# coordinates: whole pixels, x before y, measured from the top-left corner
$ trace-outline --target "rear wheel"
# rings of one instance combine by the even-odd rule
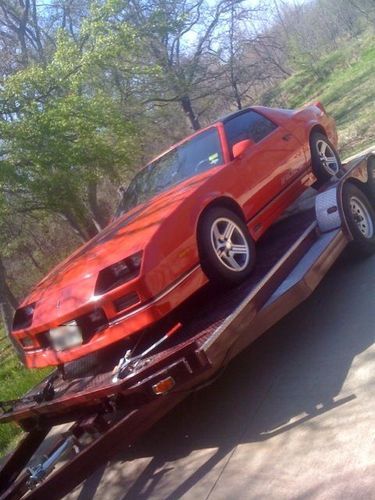
[[[351,183],[346,183],[343,188],[343,207],[347,222],[353,237],[353,242],[359,250],[366,254],[371,254],[375,252],[375,213],[367,197],[361,189]]]
[[[341,162],[338,154],[335,148],[326,136],[320,133],[313,133],[310,139],[310,143],[312,166],[313,171],[319,182],[324,182],[328,180],[339,172],[341,167]]]
[[[212,207],[205,212],[199,225],[198,238],[198,245],[202,267],[207,276],[213,281],[234,285],[244,280],[251,272],[255,263],[255,245],[244,222],[240,217],[230,210],[224,207]]]

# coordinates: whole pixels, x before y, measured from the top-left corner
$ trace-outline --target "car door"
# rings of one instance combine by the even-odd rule
[[[253,110],[246,110],[224,121],[224,126],[230,152],[234,144],[245,139],[250,139],[252,144],[241,157],[234,161],[236,175],[241,186],[240,202],[248,219],[252,217],[280,194],[284,190],[304,171],[305,157],[302,145],[293,135],[281,126],[273,122],[263,115]]]

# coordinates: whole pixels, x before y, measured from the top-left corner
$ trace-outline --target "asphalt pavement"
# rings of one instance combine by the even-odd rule
[[[346,250],[310,298],[288,315],[233,361],[221,377],[213,385],[190,396],[131,448],[125,448],[121,454],[90,477],[67,498],[83,500],[90,499],[112,500],[167,499],[217,500],[226,499],[375,499],[375,330],[374,325],[375,303],[375,256],[364,259]]]

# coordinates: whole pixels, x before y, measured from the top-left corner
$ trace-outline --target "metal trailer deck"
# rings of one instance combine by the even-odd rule
[[[133,443],[142,434],[190,393],[211,382],[234,357],[286,314],[310,295],[349,242],[356,239],[349,229],[343,206],[345,185],[349,182],[359,187],[374,207],[375,197],[375,154],[369,154],[343,167],[338,178],[326,184],[310,200],[315,206],[300,207],[271,228],[257,245],[258,258],[254,271],[247,281],[232,290],[216,290],[209,284],[170,316],[147,331],[136,348],[140,353],[128,367],[122,377],[115,381],[112,370],[124,353],[125,345],[118,343],[103,352],[99,370],[89,369],[82,376],[68,377],[58,370],[19,400],[0,403],[0,422],[16,421],[27,433],[16,449],[5,461],[0,471],[0,499],[40,498],[44,495],[50,499],[63,497],[102,464],[109,460],[116,452]],[[71,423],[67,430],[55,438],[39,462],[35,464],[38,449],[52,428],[63,423]],[[147,352],[151,340],[158,347],[151,353]]]

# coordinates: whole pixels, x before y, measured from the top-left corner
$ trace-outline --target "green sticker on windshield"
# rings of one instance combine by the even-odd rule
[[[213,153],[215,154],[211,154],[208,159],[209,159],[210,163],[215,163],[217,162],[219,157],[218,153]]]

